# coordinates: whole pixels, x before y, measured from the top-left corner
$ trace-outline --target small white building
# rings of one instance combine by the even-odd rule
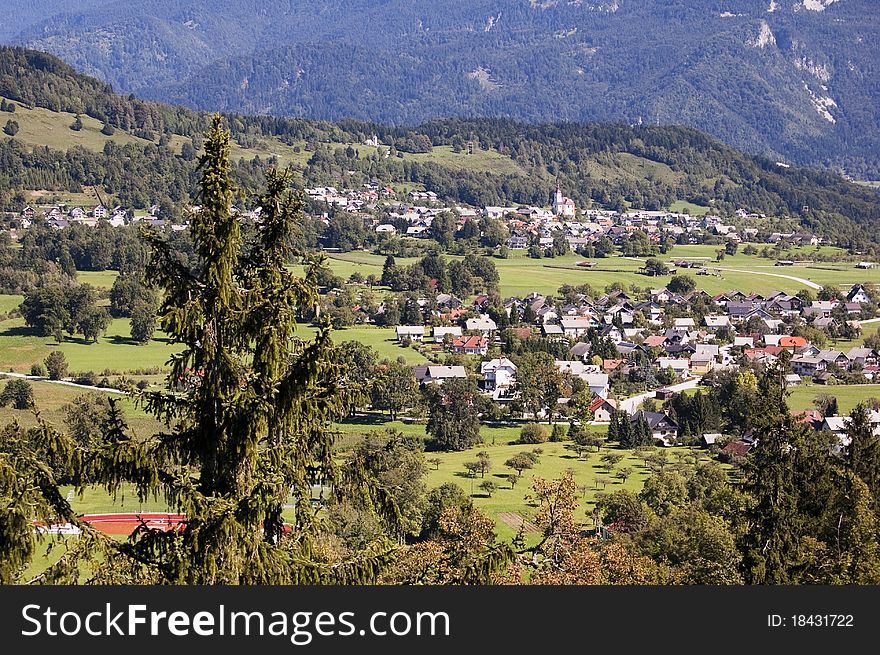
[[[419,342],[423,341],[425,334],[425,330],[424,326],[398,326],[396,330],[397,341],[402,341],[406,340]]]

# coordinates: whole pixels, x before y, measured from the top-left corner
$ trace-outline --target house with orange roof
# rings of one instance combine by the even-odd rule
[[[488,338],[476,335],[474,336],[464,336],[456,338],[453,342],[453,349],[455,353],[470,355],[485,355],[488,351]]]
[[[785,349],[795,352],[800,348],[805,347],[808,343],[804,337],[796,336],[784,336],[779,341],[779,347]]]

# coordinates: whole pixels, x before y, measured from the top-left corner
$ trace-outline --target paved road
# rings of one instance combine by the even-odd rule
[[[646,399],[655,397],[655,392],[651,391],[628,398],[624,400],[620,401],[618,408],[631,414],[638,410],[641,405]],[[701,378],[697,377],[687,381],[663,388],[670,391],[679,392],[684,390],[696,388]]]
[[[740,269],[732,269],[714,266],[711,267],[711,268],[723,271],[735,272],[767,276],[788,279],[802,284],[815,290],[821,290],[823,286],[806,279],[788,275],[782,274]]]
[[[121,395],[128,395],[127,392],[118,389],[77,384],[73,382],[64,380],[50,380],[44,377],[35,376],[10,372],[1,372],[0,377],[10,377],[29,380],[74,387],[80,389],[102,392]]]

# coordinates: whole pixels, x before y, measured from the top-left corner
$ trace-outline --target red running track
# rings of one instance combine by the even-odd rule
[[[120,513],[116,514],[83,515],[79,518],[99,531],[111,535],[129,535],[143,525],[150,529],[157,529],[165,531],[180,530],[185,527],[186,516],[182,514],[156,513]]]

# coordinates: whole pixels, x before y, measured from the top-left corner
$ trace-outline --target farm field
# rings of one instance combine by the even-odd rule
[[[790,408],[794,410],[814,409],[813,399],[820,394],[826,394],[836,397],[841,414],[848,414],[859,403],[871,398],[880,398],[880,384],[856,385],[821,385],[806,383],[801,386],[788,389],[789,393],[788,402]]]
[[[44,361],[51,351],[58,350],[64,353],[71,373],[92,371],[99,374],[106,369],[122,373],[148,369],[163,368],[170,355],[179,347],[172,348],[163,334],[159,332],[149,344],[138,345],[130,339],[129,319],[114,319],[104,336],[100,337],[97,343],[88,343],[81,339],[66,339],[59,344],[53,337],[36,336],[25,324],[23,319],[17,318],[0,322],[0,371],[9,371],[28,374],[33,363]]]
[[[748,292],[768,293],[777,290],[793,294],[810,286],[791,278],[798,278],[820,285],[834,284],[844,287],[857,283],[880,283],[880,269],[857,270],[852,262],[806,266],[777,267],[774,260],[737,253],[716,264],[714,260],[717,246],[676,246],[659,259],[666,261],[685,259],[705,260],[710,269],[718,269],[718,275],[700,276],[693,270],[679,271],[695,278],[698,287],[712,294],[738,289]],[[533,291],[545,294],[555,293],[562,284],[589,284],[599,290],[615,282],[646,288],[658,288],[668,283],[672,276],[649,277],[638,273],[643,260],[615,257],[587,260],[575,254],[549,259],[531,259],[522,251],[512,251],[508,259],[493,259],[500,276],[501,296],[525,295]],[[364,276],[381,273],[385,257],[364,252],[329,254],[330,266],[336,274],[346,279],[355,271]],[[597,267],[590,270],[576,266],[579,261],[594,261]],[[415,259],[396,258],[399,265],[411,264]]]

